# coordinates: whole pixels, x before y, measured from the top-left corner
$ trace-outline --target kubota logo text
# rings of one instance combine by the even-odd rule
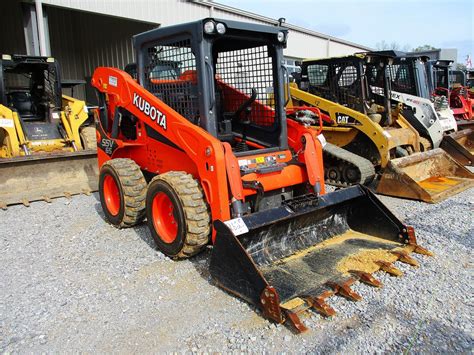
[[[133,104],[135,106],[152,120],[154,121],[165,130],[167,129],[166,115],[153,106],[147,101],[136,93],[134,93],[133,100]]]

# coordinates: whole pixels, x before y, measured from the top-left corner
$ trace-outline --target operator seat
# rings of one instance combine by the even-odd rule
[[[18,113],[22,119],[35,118],[36,114],[36,108],[33,102],[32,96],[29,92],[21,91],[14,91],[16,92],[11,92],[7,94],[7,102],[9,107],[15,109]]]

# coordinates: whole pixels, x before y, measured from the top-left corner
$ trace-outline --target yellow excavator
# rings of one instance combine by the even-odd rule
[[[372,82],[378,79],[376,66],[385,67],[393,60],[390,56],[370,52],[345,57],[308,60],[302,61],[302,70],[299,75],[295,74],[296,83],[290,83],[287,108],[308,105],[319,108],[324,122],[323,132],[328,144],[325,148],[324,156],[326,179],[327,183],[342,186],[360,183],[367,184],[367,176],[363,174],[367,169],[368,161],[374,167],[375,171],[372,183],[378,193],[394,196],[421,200],[433,203],[473,186],[474,180],[473,174],[440,149],[429,150],[432,144],[425,138],[420,136],[418,132],[402,114],[403,108],[402,104],[392,105],[390,99],[391,91],[386,74],[381,83]]]
[[[28,206],[31,201],[44,200],[49,202],[51,198],[91,192],[97,189],[97,169],[95,127],[84,101],[62,94],[62,89],[59,64],[54,58],[3,54],[0,63],[0,208],[5,208],[9,205],[21,203]]]

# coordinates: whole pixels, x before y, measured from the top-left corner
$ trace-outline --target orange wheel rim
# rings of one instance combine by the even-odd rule
[[[115,216],[119,213],[120,207],[120,191],[116,182],[112,175],[106,175],[104,179],[103,186],[103,192],[106,205],[108,211],[111,215]]]
[[[172,202],[168,196],[163,192],[159,192],[153,197],[152,208],[152,213],[153,223],[155,230],[160,237],[164,242],[169,244],[174,242],[177,238],[178,226],[176,219],[174,215],[174,206]]]

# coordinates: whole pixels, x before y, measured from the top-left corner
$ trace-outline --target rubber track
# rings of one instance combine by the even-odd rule
[[[156,180],[160,180],[164,181],[171,186],[178,196],[184,211],[186,222],[186,236],[182,250],[173,258],[177,259],[188,258],[200,252],[209,242],[211,220],[209,210],[199,183],[189,174],[179,171],[172,171],[154,177],[152,181]]]
[[[110,165],[115,171],[119,177],[120,182],[124,196],[125,209],[122,221],[118,227],[121,228],[131,227],[141,222],[145,216],[145,211],[147,184],[142,172],[137,164],[133,160],[124,158],[118,158],[107,161],[105,164]]]
[[[324,169],[331,167],[331,162],[337,162],[336,167],[342,162],[346,165],[348,164],[354,166],[359,170],[360,180],[356,182],[350,183],[346,181],[343,181],[343,177],[341,172],[341,180],[338,181],[330,180],[326,177],[325,182],[330,185],[340,187],[346,187],[350,185],[359,184],[368,185],[375,177],[375,168],[369,160],[330,143],[326,143],[323,150]]]

